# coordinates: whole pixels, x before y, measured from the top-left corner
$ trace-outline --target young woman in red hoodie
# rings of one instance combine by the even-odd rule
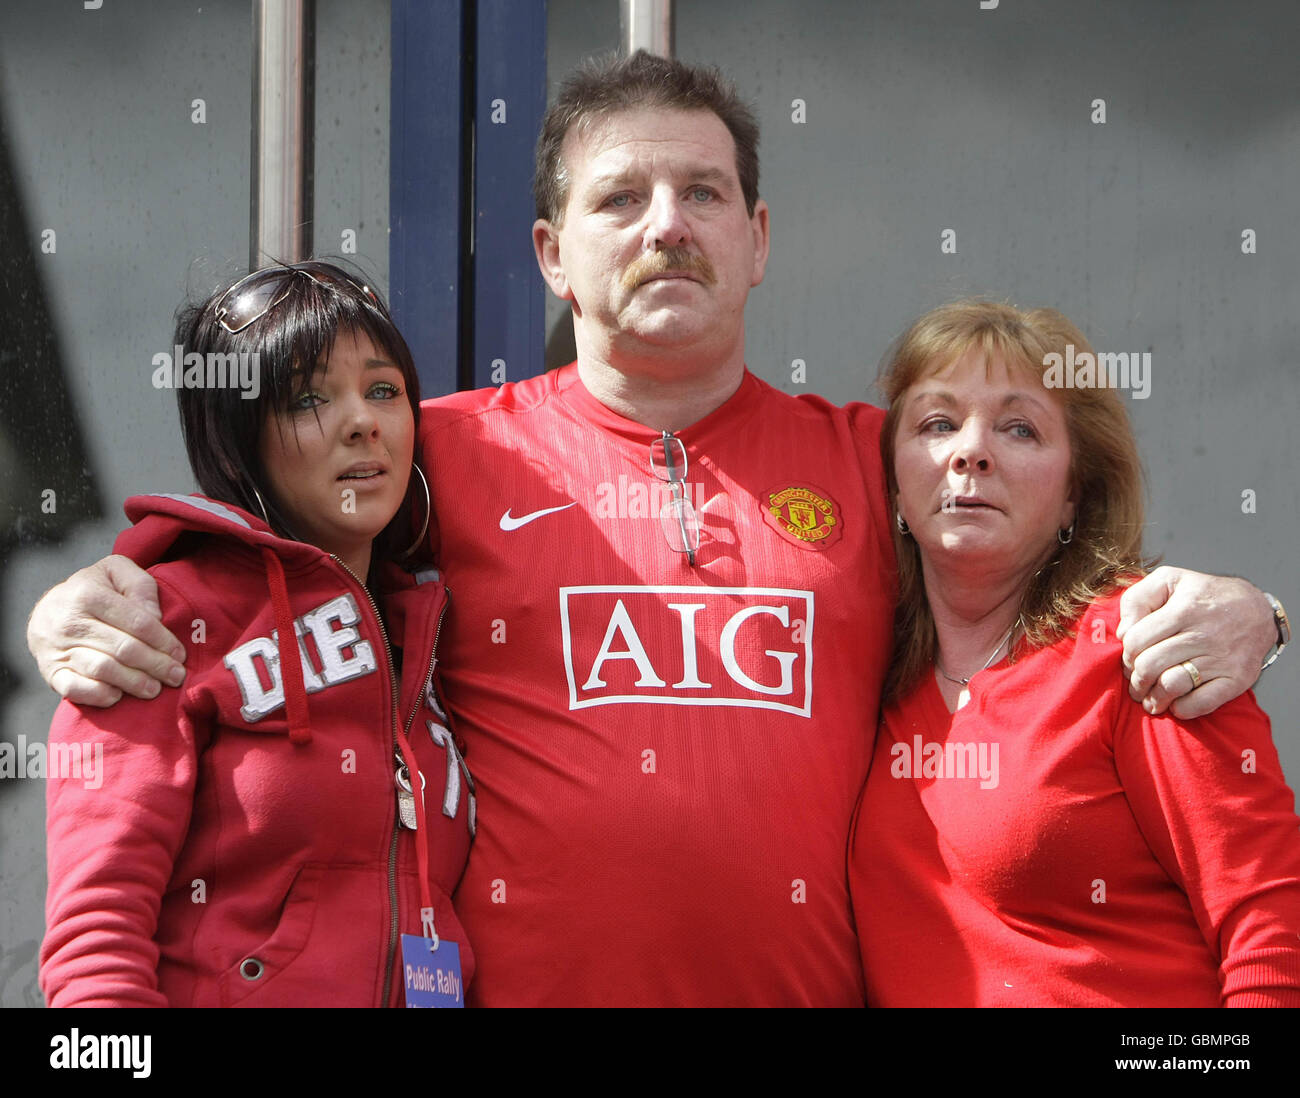
[[[474,960],[449,899],[464,868],[474,828],[473,785],[434,689],[435,644],[448,596],[434,570],[420,566],[429,495],[413,453],[419,414],[418,380],[409,350],[375,293],[335,265],[312,262],[257,271],[178,317],[176,361],[154,362],[176,388],[189,460],[204,496],[135,496],[125,507],[135,525],[122,534],[115,549],[148,567],[158,584],[164,626],[188,642],[186,682],[150,702],[127,697],[109,710],[61,704],[49,735],[47,933],[41,949],[40,983],[50,1005],[400,1005],[405,1001],[463,1003]]]

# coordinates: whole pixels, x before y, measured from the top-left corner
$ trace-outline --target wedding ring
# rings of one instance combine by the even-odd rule
[[[1201,676],[1193,662],[1189,661],[1184,661],[1181,665],[1187,672],[1192,680],[1193,690],[1199,687],[1202,681]]]

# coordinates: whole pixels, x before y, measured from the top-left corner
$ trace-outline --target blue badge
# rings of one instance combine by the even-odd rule
[[[421,936],[402,934],[401,941],[403,963],[402,968],[406,1006],[412,1008],[464,1007],[464,989],[458,944],[445,938],[441,938],[436,949],[431,949],[431,939]]]

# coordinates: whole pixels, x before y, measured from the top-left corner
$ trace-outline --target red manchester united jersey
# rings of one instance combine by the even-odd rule
[[[878,438],[883,414],[867,404],[840,409],[819,398],[786,396],[748,373],[727,403],[678,435],[688,456],[684,482],[675,490],[650,468],[655,431],[620,417],[592,398],[573,366],[524,382],[425,403],[421,437],[438,522],[433,534],[453,601],[444,626],[442,680],[478,788],[479,834],[455,902],[478,958],[477,1002],[486,1005],[851,1005],[865,998],[845,875],[848,826],[866,773],[891,634],[893,566]],[[673,545],[681,535],[661,513],[675,497],[690,500],[702,529],[695,563]]]

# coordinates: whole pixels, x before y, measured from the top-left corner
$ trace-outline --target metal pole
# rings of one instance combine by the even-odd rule
[[[314,54],[315,0],[257,0],[253,16],[254,58],[252,100],[252,144],[250,234],[250,271],[275,262],[295,263],[309,257],[313,249],[314,95]]]
[[[669,58],[674,57],[674,24],[672,0],[620,0],[620,34],[625,57],[640,49],[658,56]]]

